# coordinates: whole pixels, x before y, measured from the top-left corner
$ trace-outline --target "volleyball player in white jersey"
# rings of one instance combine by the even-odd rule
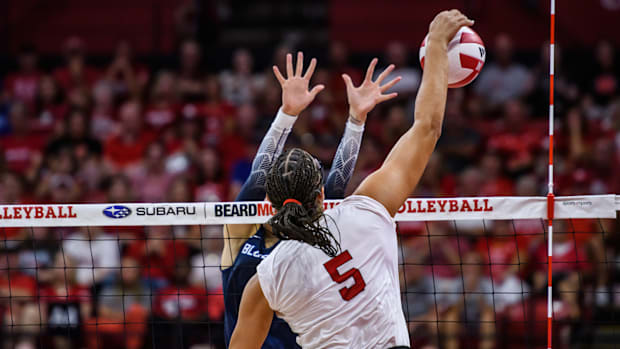
[[[231,349],[260,348],[268,332],[274,312],[288,323],[293,331],[298,334],[297,343],[304,348],[409,348],[408,331],[402,311],[399,288],[397,242],[393,217],[418,183],[441,132],[447,92],[447,45],[460,27],[473,25],[472,21],[456,10],[439,13],[430,25],[424,74],[416,101],[414,125],[400,138],[379,169],[365,179],[351,196],[334,209],[323,212],[323,187],[318,162],[307,152],[294,148],[282,154],[274,164],[266,179],[266,192],[277,212],[269,222],[272,233],[284,240],[258,265],[257,272],[244,289],[239,316],[230,344]],[[353,117],[366,114],[378,103],[388,98],[386,85],[380,85],[385,76],[381,73],[375,82],[371,80],[377,60],[373,59],[361,87],[354,87],[349,77],[344,75],[349,101],[368,100],[349,109]]]

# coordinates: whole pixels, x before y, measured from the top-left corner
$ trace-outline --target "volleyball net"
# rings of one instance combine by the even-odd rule
[[[214,203],[135,203],[22,205],[0,206],[0,223],[2,234],[0,242],[0,342],[4,348],[224,348],[223,297],[221,289],[220,256],[223,245],[222,224],[260,224],[266,222],[274,211],[268,202],[219,202]],[[547,343],[547,312],[553,311],[554,347],[611,347],[620,341],[620,283],[616,282],[620,252],[619,195],[586,195],[555,198],[553,227],[553,290],[547,295],[548,214],[546,197],[492,197],[409,199],[396,215],[399,244],[400,273],[403,308],[415,348],[539,348]],[[325,209],[333,208],[340,201],[325,201]],[[238,253],[253,253],[242,248]]]

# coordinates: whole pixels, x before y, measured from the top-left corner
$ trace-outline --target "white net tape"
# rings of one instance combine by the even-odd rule
[[[50,227],[71,226],[101,226],[188,225],[253,224],[265,223],[272,214],[272,206],[267,202],[208,202],[204,203],[130,203],[26,205],[0,205],[0,227],[29,227],[46,226]],[[396,221],[478,220],[523,219],[545,219],[547,215],[547,197],[470,197],[468,198],[409,198],[395,217]],[[616,210],[620,210],[620,195],[602,195],[572,196],[557,197],[555,201],[555,219],[582,218],[616,218]],[[325,207],[329,208],[339,204],[341,200],[330,200],[325,202]]]

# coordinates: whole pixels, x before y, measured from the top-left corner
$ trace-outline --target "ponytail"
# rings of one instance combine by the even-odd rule
[[[267,223],[271,225],[272,231],[278,238],[285,240],[297,240],[308,244],[318,248],[331,257],[335,257],[340,251],[340,245],[333,237],[331,233],[325,226],[320,224],[321,218],[325,221],[325,217],[322,213],[315,219],[308,210],[301,205],[293,202],[288,202],[282,206],[272,218]]]
[[[321,167],[318,161],[308,153],[298,148],[293,148],[280,155],[267,175],[266,184],[266,191],[268,196],[277,212],[268,222],[271,226],[273,233],[279,238],[285,240],[298,240],[320,249],[330,257],[334,257],[340,252],[340,245],[328,229],[323,211],[322,203],[317,199],[321,194],[323,186],[323,176]]]

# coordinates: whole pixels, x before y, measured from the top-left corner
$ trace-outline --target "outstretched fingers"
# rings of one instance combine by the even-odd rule
[[[403,77],[399,76],[390,81],[384,85],[383,84],[380,88],[382,94],[383,93],[387,91],[400,81],[402,78]]]
[[[306,72],[303,78],[307,80],[310,80],[314,72],[317,62],[316,58],[312,58],[312,59]]]
[[[287,78],[292,78],[293,76],[292,56],[292,55],[290,53],[286,55],[286,64]]]
[[[303,54],[300,50],[297,55],[296,69],[295,76],[301,77],[303,68]]]
[[[286,79],[282,76],[282,75],[280,71],[276,65],[273,66],[273,71],[276,78],[282,86],[282,83],[283,85]]]
[[[398,93],[394,92],[386,95],[380,95],[378,99],[378,103],[380,103],[394,98],[398,96]]]
[[[347,90],[353,89],[354,88],[351,77],[347,74],[342,74],[342,77],[345,83]]]
[[[325,87],[323,84],[320,84],[316,86],[310,91],[310,93],[313,99],[315,98],[318,93],[322,91]]]
[[[391,64],[376,78],[378,79],[374,82],[381,84],[381,82],[394,70],[395,66],[392,64]]]
[[[367,70],[364,82],[371,82],[372,80],[372,75],[373,77],[375,67],[378,61],[377,57],[376,59],[375,57],[371,62]]]

